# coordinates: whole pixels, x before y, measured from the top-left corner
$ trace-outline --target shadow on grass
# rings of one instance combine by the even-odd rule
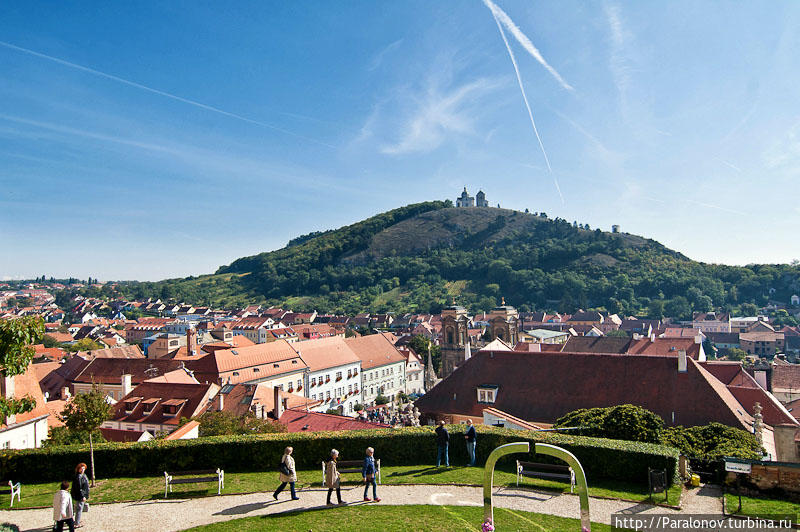
[[[224,509],[218,512],[216,512],[212,515],[243,515],[255,511],[261,510],[270,506],[278,505],[285,502],[289,502],[289,500],[284,500],[282,501],[269,501],[245,504]]]

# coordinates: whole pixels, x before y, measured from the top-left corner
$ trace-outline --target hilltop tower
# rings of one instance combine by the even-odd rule
[[[476,195],[476,206],[479,207],[489,207],[489,203],[486,199],[486,197],[485,193],[481,190],[479,190],[479,191]]]
[[[442,368],[442,379],[448,376],[465,360],[465,344],[469,341],[468,336],[468,320],[467,311],[464,307],[454,304],[442,310],[442,342],[441,346]]]

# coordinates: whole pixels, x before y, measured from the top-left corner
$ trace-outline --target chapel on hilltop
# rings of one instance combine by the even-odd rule
[[[474,198],[469,195],[465,186],[461,195],[456,198],[456,207],[488,207],[489,205],[485,193],[480,189]]]

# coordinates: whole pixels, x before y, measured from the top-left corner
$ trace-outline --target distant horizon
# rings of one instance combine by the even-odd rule
[[[35,277],[44,271],[84,278],[154,280],[206,274],[240,257],[280,248],[293,236],[344,226],[399,206],[437,197],[455,198],[466,184],[472,194],[483,188],[491,205],[535,211],[609,230],[613,223],[701,262],[733,265],[790,263],[798,257],[800,153],[800,2],[756,2],[726,5],[678,0],[670,3],[478,0],[452,5],[412,0],[400,3],[242,2],[226,6],[193,2],[46,4],[35,1],[6,6],[0,25],[0,111],[0,277]]]

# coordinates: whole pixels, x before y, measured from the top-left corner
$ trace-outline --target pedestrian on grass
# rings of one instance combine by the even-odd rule
[[[73,500],[69,491],[70,487],[70,480],[65,480],[61,482],[59,491],[55,492],[53,503],[53,520],[55,521],[54,532],[63,532],[64,525],[66,524],[70,532],[74,532],[75,526],[73,516]]]
[[[297,480],[295,465],[295,462],[292,456],[293,447],[285,447],[285,451],[281,459],[279,466],[279,480],[281,483],[273,494],[274,499],[277,500],[280,492],[286,487],[287,483],[290,485],[291,499],[294,500],[299,500],[296,494],[295,488],[295,484]]]
[[[476,448],[476,432],[475,428],[471,419],[468,419],[466,423],[468,428],[465,434],[466,445],[469,458],[469,466],[475,466],[476,460],[475,452]]]
[[[368,502],[372,500],[368,497],[368,490],[370,483],[372,486],[374,502],[379,502],[382,500],[377,496],[376,487],[376,468],[374,456],[374,450],[371,446],[366,449],[366,456],[362,468],[362,476],[365,482],[364,495],[364,501]]]
[[[449,441],[449,433],[445,427],[445,421],[443,420],[439,422],[439,426],[435,429],[437,441],[437,446],[438,450],[437,455],[436,467],[440,467],[442,456],[444,456],[445,467],[449,467],[449,457],[448,453]]]
[[[74,520],[75,527],[78,528],[83,526],[81,522],[83,512],[87,509],[89,496],[89,482],[85,472],[87,465],[84,463],[79,463],[75,469],[75,476],[72,483],[71,490],[71,495],[73,500]]]
[[[328,488],[327,499],[327,505],[332,506],[331,499],[332,493],[335,489],[339,505],[344,504],[342,500],[340,488],[340,475],[338,471],[336,463],[339,455],[339,451],[335,449],[331,449],[330,460],[326,463],[325,478],[325,484]]]

